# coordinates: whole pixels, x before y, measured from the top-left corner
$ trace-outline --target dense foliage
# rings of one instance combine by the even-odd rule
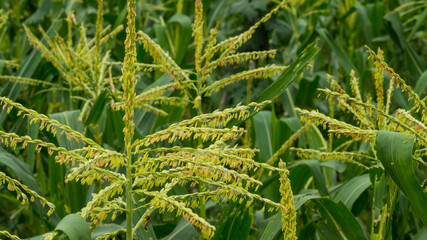
[[[427,239],[427,206],[427,94],[427,2],[399,0],[387,1],[310,1],[224,0],[212,1],[62,0],[2,0],[0,6],[0,239],[97,239],[369,239]]]

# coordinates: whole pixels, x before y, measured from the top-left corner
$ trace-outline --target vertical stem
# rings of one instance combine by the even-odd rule
[[[134,113],[135,85],[134,80],[136,56],[137,56],[136,49],[136,33],[135,29],[136,5],[136,0],[127,0],[127,22],[125,46],[125,54],[123,70],[123,81],[122,85],[124,93],[125,109],[125,114],[123,119],[125,123],[125,127],[123,131],[125,136],[126,162],[126,177],[127,181],[126,186],[126,240],[132,240],[132,186],[133,182],[132,175],[132,152],[131,145],[134,133]]]

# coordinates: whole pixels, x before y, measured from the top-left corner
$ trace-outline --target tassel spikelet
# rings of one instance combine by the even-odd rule
[[[400,132],[407,134],[412,134],[415,138],[416,145],[423,146],[427,144],[426,107],[425,99],[422,100],[405,82],[397,73],[384,62],[383,52],[379,49],[377,53],[366,47],[376,69],[374,74],[375,86],[375,101],[368,95],[364,101],[360,92],[358,79],[357,79],[353,70],[350,75],[350,81],[351,91],[354,97],[347,94],[333,78],[329,77],[331,87],[318,90],[322,93],[336,101],[337,105],[344,111],[353,115],[356,124],[351,124],[334,119],[316,111],[311,111],[296,109],[300,114],[300,119],[308,124],[313,124],[327,128],[329,133],[339,138],[342,136],[369,143],[372,150],[375,143],[377,132],[381,130]],[[374,150],[363,153],[359,153],[341,151],[323,152],[309,149],[291,148],[301,159],[312,158],[325,161],[336,160],[350,163],[366,169],[379,163]],[[413,107],[409,110],[397,109],[394,113],[390,113],[390,108],[392,96],[395,90],[395,86],[401,88],[402,92],[406,92],[413,103]],[[427,155],[426,150],[420,149],[415,151],[414,160],[419,161],[418,157]],[[386,91],[384,91],[384,75],[388,75],[391,79]],[[426,165],[422,161],[421,164]]]
[[[0,185],[2,185],[7,184],[7,188],[9,191],[13,191],[15,192],[17,196],[17,200],[21,200],[21,204],[26,204],[30,202],[34,202],[36,198],[39,201],[43,207],[47,205],[49,208],[49,212],[48,210],[47,215],[51,215],[55,210],[55,205],[51,203],[43,197],[41,196],[36,192],[30,189],[30,188],[16,180],[7,176],[4,172],[0,172]]]
[[[72,96],[73,99],[85,102],[85,107],[82,112],[80,117],[86,116],[88,111],[102,91],[111,84],[108,76],[109,56],[109,51],[103,51],[103,46],[110,39],[123,30],[123,26],[119,25],[116,29],[112,30],[110,25],[103,29],[103,0],[98,0],[98,12],[95,32],[95,36],[92,40],[88,41],[86,37],[86,29],[83,24],[79,28],[79,38],[76,45],[73,41],[73,28],[77,23],[72,11],[67,18],[68,36],[66,40],[57,33],[53,39],[50,38],[43,28],[39,27],[39,30],[43,37],[44,43],[39,39],[24,25],[25,32],[31,44],[40,51],[43,57],[50,62],[58,70],[62,77],[65,89],[75,95],[79,95],[84,97],[76,98]],[[49,86],[58,86],[56,84],[28,78],[15,78],[9,78],[13,81],[29,84],[40,84]],[[53,91],[58,89],[54,87],[47,90]]]
[[[223,79],[219,80],[205,88],[202,92],[206,94],[206,96],[211,96],[214,91],[218,91],[226,86],[239,81],[244,80],[256,79],[265,78],[270,78],[279,73],[285,70],[287,68],[284,66],[269,66],[265,67],[262,67],[251,70],[245,71],[235,74]]]
[[[297,240],[296,229],[296,213],[295,209],[294,198],[291,187],[290,181],[287,177],[287,173],[283,170],[280,174],[280,192],[282,197],[281,202],[282,206],[281,210],[282,216],[282,225],[283,223],[282,229],[284,232],[284,240]],[[286,164],[282,162],[279,163],[279,168],[286,171]]]
[[[0,236],[3,236],[7,238],[7,239],[14,240],[20,240],[22,239],[17,236],[9,233],[10,232],[4,231],[0,231]]]
[[[294,148],[290,148],[291,151],[296,152],[297,156],[303,159],[316,159],[320,160],[325,161],[335,160],[350,163],[366,169],[370,169],[365,164],[360,161],[364,160],[369,160],[369,162],[374,163],[378,162],[378,159],[369,156],[365,154],[349,152],[322,152],[317,150],[311,149]]]

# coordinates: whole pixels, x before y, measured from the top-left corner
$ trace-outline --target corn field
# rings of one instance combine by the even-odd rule
[[[206,240],[347,239],[352,240],[427,239],[427,24],[427,2],[402,0],[381,1],[367,0],[319,1],[307,0],[171,0],[1,0],[0,6],[0,239],[11,240],[64,239],[75,240],[108,239],[175,240]]]

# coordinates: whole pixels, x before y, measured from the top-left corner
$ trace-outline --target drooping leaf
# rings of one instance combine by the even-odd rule
[[[93,125],[97,125],[99,122],[101,118],[104,113],[105,106],[106,106],[109,95],[107,90],[105,90],[101,92],[95,101],[92,108],[91,109],[86,121],[85,124],[88,125],[92,124]]]
[[[423,93],[426,91],[427,87],[427,71],[424,71],[424,72],[419,78],[416,83],[414,90],[414,92],[418,94],[421,98],[422,97],[426,94]]]
[[[323,175],[319,160],[300,160],[293,164],[289,165],[288,169],[291,169],[300,165],[304,165],[308,166],[311,171],[316,187],[317,188],[319,189],[319,193],[323,196],[328,196],[329,194],[328,189],[327,189],[324,175]]]
[[[197,230],[191,223],[186,220],[182,218],[178,223],[178,224],[175,228],[170,234],[163,238],[165,240],[172,240],[176,239],[185,240],[191,240],[199,237],[199,234]]]
[[[290,64],[286,70],[266,89],[263,92],[255,101],[260,102],[267,100],[271,100],[280,95],[296,80],[300,77],[301,74],[305,71],[307,67],[313,60],[319,50],[316,46],[316,42],[314,42],[309,45],[304,50],[301,55],[297,57],[295,61]]]
[[[66,186],[67,190],[65,193],[63,188],[58,187],[59,184],[64,182],[65,173],[63,166],[56,163],[54,158],[51,155],[50,159],[49,168],[51,175],[56,177],[49,180],[50,192],[55,192],[58,194],[66,194],[69,205],[70,204],[72,212],[76,212],[81,210],[85,206],[87,197],[86,194],[88,187],[79,183],[73,181],[65,184],[62,186]],[[52,114],[49,114],[51,118],[56,120],[62,124],[70,127],[74,130],[83,133],[83,124],[81,120],[79,120],[80,110],[76,110],[72,111],[69,111]],[[65,134],[58,134],[62,131],[58,131],[58,133],[56,136],[59,146],[63,147],[69,150],[77,149],[85,147],[81,141],[77,142],[74,138],[69,140]],[[71,163],[65,164],[69,169],[72,167]],[[58,172],[53,175],[52,172]]]
[[[249,209],[246,207],[245,202],[239,204],[238,202],[232,201],[227,206],[224,210],[220,220],[216,224],[216,229],[215,234],[211,240],[230,239],[248,239],[249,231],[251,227],[252,217],[253,216],[249,213]]]
[[[102,225],[97,225],[94,229],[92,233],[92,240],[97,240],[95,239],[107,233],[113,232],[121,229],[125,229],[126,228],[120,225],[114,224],[104,224]]]
[[[282,219],[282,215],[280,210],[272,219],[268,224],[265,230],[264,231],[262,236],[260,240],[270,240],[275,239],[275,238],[281,231],[283,225],[281,221]]]
[[[309,45],[304,50],[286,69],[281,75],[260,94],[254,101],[260,103],[267,100],[271,100],[281,95],[293,82],[299,78],[309,65],[314,59],[319,50],[316,46],[316,42],[314,42]],[[228,126],[237,126],[241,124],[244,120],[238,120],[236,119],[229,122]],[[250,117],[256,113],[255,109],[250,111]]]
[[[391,176],[393,180],[399,188],[405,195],[413,206],[418,215],[425,225],[427,225],[427,198],[426,194],[422,189],[415,175],[415,168],[413,163],[412,154],[414,140],[412,136],[406,136],[402,133],[383,131],[379,131],[376,138],[377,155],[384,167],[387,173]]]
[[[324,219],[325,220],[319,220],[315,225],[316,229],[318,229],[326,239],[339,239],[358,240],[367,239],[360,224],[357,220],[342,202],[336,203],[329,199],[318,199],[313,201]]]
[[[357,199],[371,184],[369,178],[369,174],[365,174],[353,178],[344,184],[339,192],[335,195],[334,200],[334,201],[338,202],[340,201],[350,210],[351,210],[354,203]]]
[[[71,240],[89,240],[91,239],[91,235],[89,227],[89,225],[84,219],[84,218],[79,215],[75,214],[70,214],[66,216],[65,216],[58,224],[55,229],[55,231],[61,231],[65,233],[68,237]]]
[[[256,135],[255,144],[258,149],[260,149],[260,155],[263,162],[267,161],[272,155],[272,147],[273,149],[272,142],[272,134],[270,124],[271,112],[267,111],[261,111],[253,117],[253,122]]]

